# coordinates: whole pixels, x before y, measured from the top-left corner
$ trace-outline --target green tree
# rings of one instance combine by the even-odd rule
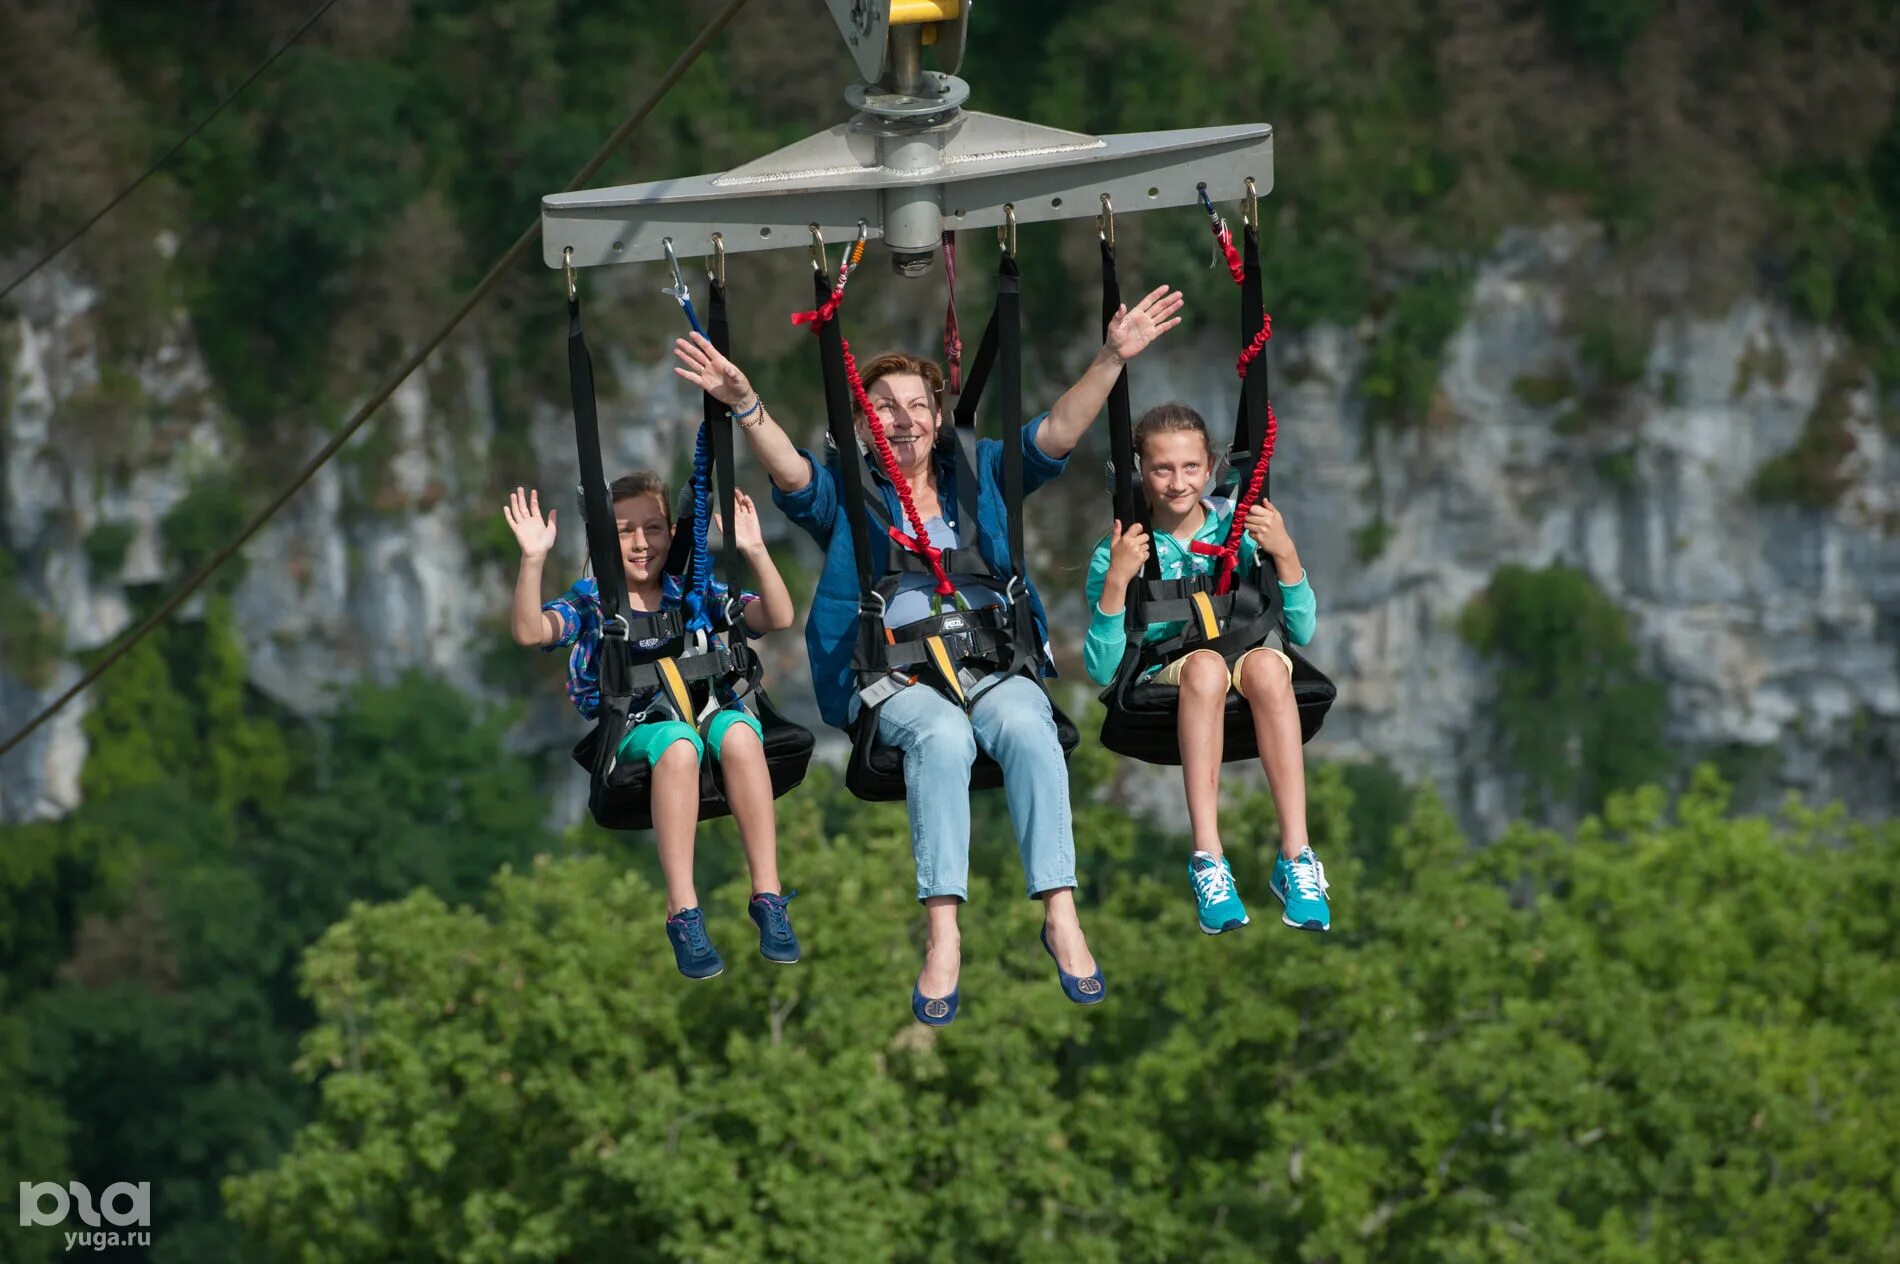
[[[1179,881],[1128,867],[1088,913],[1111,998],[1091,1012],[1064,1003],[1035,941],[1036,914],[1004,869],[980,876],[965,921],[964,1015],[942,1033],[915,1026],[904,1004],[916,957],[906,842],[894,811],[869,811],[847,835],[825,829],[822,786],[798,798],[783,835],[808,891],[800,903],[808,959],[794,970],[767,970],[743,951],[742,885],[714,894],[711,925],[736,960],[716,984],[682,984],[651,926],[661,895],[647,879],[599,859],[548,860],[500,875],[480,908],[453,908],[428,893],[353,912],[307,955],[302,979],[319,1015],[299,1065],[320,1091],[319,1113],[276,1166],[226,1183],[228,1204],[266,1253],[309,1261],[626,1259],[1369,1260],[1876,1261],[1900,1247],[1892,1171],[1900,1156],[1900,1066],[1885,1054],[1900,1026],[1900,948],[1889,912],[1900,884],[1900,828],[1867,829],[1794,806],[1778,820],[1731,818],[1722,784],[1706,775],[1671,813],[1657,791],[1617,797],[1571,841],[1528,828],[1474,853],[1432,797],[1418,797],[1379,874],[1362,872],[1343,845],[1346,798],[1331,774],[1316,784],[1315,838],[1332,863],[1337,931],[1325,938],[1264,929],[1209,941],[1187,928]],[[1271,852],[1236,849],[1245,883]]]
[[[1633,788],[1666,775],[1669,765],[1662,732],[1668,709],[1663,684],[1643,670],[1626,613],[1579,571],[1560,564],[1537,570],[1507,564],[1461,614],[1459,629],[1468,644],[1498,666],[1489,708],[1499,751],[1524,782],[1528,811],[1570,815],[1596,809],[1611,791]]]

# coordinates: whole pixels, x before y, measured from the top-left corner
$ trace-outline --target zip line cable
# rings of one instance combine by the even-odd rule
[[[400,366],[269,504],[251,518],[238,535],[202,565],[166,601],[123,637],[73,684],[0,745],[0,757],[4,757],[99,678],[194,593],[247,542],[333,457],[368,419],[429,356],[523,256],[541,232],[538,216],[487,273],[441,328]],[[590,180],[635,129],[644,121],[744,6],[748,0],[730,0],[659,79],[655,87],[561,191],[575,192]]]
[[[195,137],[214,120],[244,91],[294,45],[336,4],[337,0],[325,1],[275,50],[193,127],[183,135],[155,162],[60,243],[0,289],[1,300],[68,248],[167,164]]]

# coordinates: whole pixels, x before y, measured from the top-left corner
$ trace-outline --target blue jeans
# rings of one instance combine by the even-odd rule
[[[885,702],[879,714],[879,739],[902,750],[919,900],[938,895],[966,899],[970,829],[969,772],[979,748],[1001,765],[1009,810],[1016,833],[1029,896],[1076,886],[1075,857],[1067,769],[1058,741],[1050,701],[1036,682],[1014,675],[982,691],[969,715],[930,686],[918,684],[905,688]]]

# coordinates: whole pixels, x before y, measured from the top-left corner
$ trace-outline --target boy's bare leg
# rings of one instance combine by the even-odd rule
[[[719,756],[727,800],[740,833],[753,894],[781,893],[777,862],[776,817],[770,775],[761,739],[745,724],[734,724],[724,733]]]
[[[1262,767],[1266,773],[1281,831],[1281,855],[1292,861],[1308,846],[1301,728],[1287,665],[1276,653],[1262,649],[1247,656],[1242,668],[1240,688],[1250,705]]]
[[[1217,859],[1223,857],[1219,826],[1219,772],[1224,751],[1224,708],[1231,677],[1224,659],[1217,653],[1202,650],[1191,653],[1182,666],[1177,724],[1182,760],[1182,769],[1193,847]]]
[[[695,747],[686,740],[671,742],[653,767],[651,781],[651,806],[659,859],[667,891],[668,917],[676,916],[683,909],[699,906],[693,879],[693,853],[700,797],[698,763]]]

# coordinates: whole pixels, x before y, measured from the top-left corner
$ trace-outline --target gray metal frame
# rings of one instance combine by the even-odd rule
[[[947,74],[923,71],[902,56],[918,27],[888,27],[890,0],[828,0],[842,33],[864,32],[852,48],[868,79],[846,91],[858,113],[850,120],[726,172],[548,196],[542,200],[543,258],[548,267],[586,267],[662,259],[669,244],[678,255],[710,255],[717,243],[726,254],[808,246],[813,225],[831,242],[852,239],[861,229],[888,248],[897,271],[913,275],[928,269],[944,230],[1001,226],[1008,211],[1018,223],[1095,217],[1106,194],[1119,214],[1195,204],[1202,186],[1219,202],[1241,199],[1250,180],[1261,197],[1273,189],[1272,128],[1263,123],[1093,137],[958,108],[969,86]],[[963,21],[956,24],[955,52],[947,55],[960,61]],[[874,34],[883,40],[875,60],[864,49]]]

